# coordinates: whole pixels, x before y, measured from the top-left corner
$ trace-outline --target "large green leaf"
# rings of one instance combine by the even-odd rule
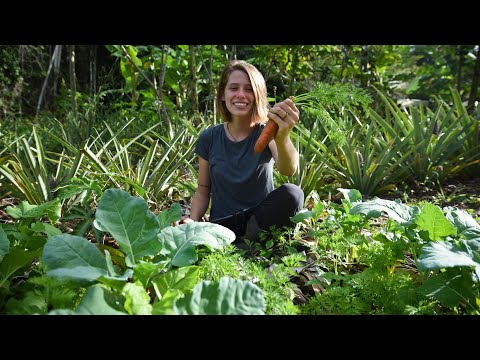
[[[127,315],[127,313],[115,309],[118,308],[122,308],[123,304],[119,298],[113,294],[108,293],[101,285],[95,285],[88,288],[80,303],[74,312],[68,309],[57,309],[49,312],[49,315]]]
[[[197,261],[197,256],[194,247],[198,245],[205,245],[211,249],[216,249],[224,247],[235,240],[235,234],[229,229],[223,226],[217,224],[206,222],[195,222],[180,225],[175,227],[168,227],[164,229],[157,235],[162,247],[161,253],[170,258],[173,265],[180,267],[190,265]]]
[[[3,229],[2,225],[0,223],[0,262],[4,255],[6,255],[9,251],[10,243],[4,230]]]
[[[457,244],[450,241],[430,242],[422,248],[422,253],[418,259],[418,268],[421,270],[436,270],[454,267],[474,267],[477,278],[477,282],[480,277],[480,261],[478,263],[480,246],[480,240],[476,239],[477,240],[462,240]]]
[[[457,228],[458,234],[463,236],[467,239],[471,239],[480,238],[480,225],[470,214],[463,210],[452,207],[447,207],[443,209],[446,211],[446,218]]]
[[[168,290],[175,289],[182,291],[184,293],[190,292],[195,286],[198,282],[199,278],[199,268],[196,266],[186,266],[184,267],[175,269],[166,272],[153,280],[153,285],[159,299],[161,299]]]
[[[40,255],[41,251],[40,249],[36,249],[31,251],[26,251],[22,248],[15,247],[11,247],[8,253],[4,257],[0,263],[0,288],[4,286],[4,283],[13,275],[18,271],[25,268],[29,267],[35,259],[37,257]]]
[[[367,218],[379,218],[383,212],[387,213],[389,217],[402,225],[408,226],[414,222],[419,210],[416,206],[412,207],[395,201],[381,199],[379,198],[375,198],[371,200],[360,203],[357,203],[351,208],[349,213],[353,215],[360,213],[366,215]]]
[[[18,206],[14,207],[7,206],[6,210],[9,215],[16,219],[27,218],[41,218],[45,216],[45,215],[49,217],[51,223],[55,225],[61,216],[62,206],[58,198],[51,201],[45,202],[39,205],[31,204],[26,201],[22,201]]]
[[[150,297],[147,293],[146,290],[138,280],[134,283],[126,283],[123,289],[122,293],[124,294],[125,298],[124,308],[127,310],[130,315],[152,315],[152,306],[150,303]]]
[[[89,283],[101,276],[109,276],[108,267],[105,258],[96,245],[81,237],[68,234],[63,234],[49,238],[44,246],[41,260],[47,271],[47,275],[51,276],[76,280],[82,283]]]
[[[188,315],[262,315],[265,313],[266,305],[262,290],[252,282],[239,280],[228,277],[223,277],[217,282],[203,281],[196,285],[191,294],[176,301],[173,308],[173,314]]]
[[[474,285],[471,276],[465,276],[461,269],[455,268],[457,269],[450,269],[433,277],[429,278],[421,288],[426,296],[435,298],[440,301],[441,304],[446,307],[452,308],[459,305],[462,300],[469,304],[473,304],[472,307],[476,308],[475,301]]]
[[[182,210],[181,205],[177,202],[173,203],[169,209],[165,209],[160,212],[157,217],[158,220],[160,225],[160,229],[162,229],[166,227],[171,226],[172,222],[177,221],[181,218],[182,214]]]
[[[416,220],[416,224],[421,228],[429,232],[429,238],[434,241],[440,240],[443,236],[444,237],[451,235],[456,234],[456,229],[448,219],[443,215],[442,211],[439,206],[433,204],[425,203],[422,208],[421,213],[417,216]]]
[[[127,254],[126,261],[127,266],[131,266],[144,256],[154,256],[158,254],[161,248],[157,238],[160,227],[158,220],[154,214],[149,210],[144,199],[132,196],[120,189],[108,189],[103,194],[97,207],[94,224],[97,229],[111,234],[120,247]]]

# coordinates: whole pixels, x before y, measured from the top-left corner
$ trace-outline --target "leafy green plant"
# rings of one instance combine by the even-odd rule
[[[341,188],[354,188],[360,191],[363,195],[369,196],[388,192],[395,188],[396,184],[405,178],[406,174],[401,165],[411,150],[406,149],[406,142],[409,138],[403,139],[387,140],[379,136],[378,124],[373,114],[370,118],[372,122],[352,127],[348,140],[344,145],[336,149],[336,156],[332,158],[336,161],[328,163],[332,175]]]
[[[192,267],[198,260],[197,247],[205,247],[212,251],[223,248],[233,241],[235,236],[230,230],[219,225],[210,223],[193,223],[183,224],[176,227],[165,226],[165,221],[178,220],[181,214],[177,208],[173,209],[176,216],[172,217],[165,213],[156,216],[148,210],[146,202],[142,198],[132,196],[120,189],[107,189],[102,196],[96,211],[94,224],[97,228],[113,237],[124,254],[124,264],[119,264],[112,261],[112,254],[106,248],[103,255],[96,245],[78,236],[63,234],[49,238],[44,246],[41,260],[48,276],[75,282],[80,286],[87,289],[84,296],[76,309],[56,309],[49,313],[56,314],[83,313],[87,312],[94,313],[162,314],[169,313],[211,313],[230,314],[250,312],[263,313],[262,292],[253,284],[226,278],[219,279],[218,283],[198,282],[198,272]],[[223,299],[232,296],[237,291],[240,295],[233,301]],[[225,300],[235,305],[226,308],[220,305]],[[197,306],[198,298],[207,297],[208,302],[203,301],[201,306]],[[116,298],[116,302],[106,302],[100,298]],[[149,289],[155,289],[155,297]],[[224,291],[226,286],[230,292]]]
[[[396,202],[378,199],[357,204],[349,210],[351,214],[362,213],[368,218],[377,217],[386,212],[400,227],[391,227],[395,232],[401,231],[405,248],[412,256],[419,271],[438,271],[430,275],[420,273],[425,288],[429,289],[427,295],[436,299],[447,307],[454,307],[462,305],[470,313],[478,313],[480,307],[475,299],[480,298],[479,286],[480,278],[480,266],[478,255],[480,248],[480,225],[465,211],[450,207],[443,209],[435,205],[427,203],[420,207],[416,206],[412,207]],[[459,275],[463,281],[458,282]]]
[[[332,116],[331,113],[338,113],[342,114],[349,110],[353,112],[356,107],[368,114],[370,104],[372,100],[369,94],[362,88],[353,86],[352,84],[338,84],[332,85],[325,83],[316,83],[313,89],[307,92],[294,96],[294,102],[303,111],[307,112],[315,117],[315,121],[320,123],[323,127],[329,139],[338,146],[342,146],[346,140],[344,135],[349,131],[347,122],[342,121],[342,116]]]
[[[312,90],[294,96],[294,101],[301,111],[301,120],[292,133],[292,140],[296,142],[299,154],[299,165],[298,170],[290,180],[301,187],[307,196],[313,191],[322,191],[331,179],[329,166],[337,161],[333,156],[335,149],[346,143],[350,125],[346,113],[358,110],[368,114],[368,107],[371,102],[371,98],[365,90],[348,84],[338,84],[332,85],[324,83],[316,83]],[[288,178],[279,174],[275,174],[275,178],[278,183],[287,182]]]
[[[61,207],[58,199],[38,205],[30,204],[24,201],[15,207],[9,206],[6,208],[7,212],[15,221],[11,224],[4,224],[0,225],[0,313],[3,313],[5,304],[11,296],[15,293],[14,288],[18,282],[28,277],[27,275],[31,270],[32,266],[37,260],[41,253],[47,237],[57,235],[62,232],[53,225],[60,219]]]
[[[403,111],[390,99],[388,99],[378,91],[379,96],[383,101],[388,112],[384,122],[378,115],[374,115],[378,122],[382,124],[382,129],[387,137],[396,142],[400,140],[408,144],[405,151],[401,151],[402,157],[400,162],[402,171],[407,170],[410,181],[414,180],[420,183],[433,182],[441,182],[461,172],[466,168],[478,163],[478,143],[472,142],[476,132],[475,123],[468,115],[466,111],[459,110],[437,100],[435,112],[421,105],[417,107],[412,107],[407,111]],[[464,148],[465,139],[469,139],[469,149]],[[458,96],[453,95],[458,105]]]
[[[3,159],[0,165],[0,172],[13,186],[16,191],[24,196],[30,204],[39,204],[49,201],[53,199],[52,188],[49,183],[54,176],[50,171],[50,167],[46,158],[44,148],[35,127],[32,129],[32,135],[35,142],[35,146],[31,146],[26,138],[22,137],[18,140],[21,144],[22,151],[18,154],[11,152],[7,157]]]

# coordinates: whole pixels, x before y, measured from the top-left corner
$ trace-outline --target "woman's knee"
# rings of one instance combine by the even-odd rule
[[[304,204],[304,193],[302,189],[297,185],[290,183],[285,183],[279,187],[279,189],[285,197],[288,203],[291,207],[293,209],[297,212],[303,208]]]

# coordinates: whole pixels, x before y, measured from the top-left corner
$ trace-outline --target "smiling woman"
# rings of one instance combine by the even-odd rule
[[[291,99],[286,99],[269,108],[265,81],[263,76],[255,66],[244,61],[236,60],[228,64],[221,75],[217,90],[216,101],[220,116],[225,122],[206,128],[199,136],[196,146],[199,164],[198,187],[192,199],[190,216],[184,216],[179,223],[201,221],[210,206],[210,221],[225,226],[236,233],[236,244],[242,247],[242,240],[258,240],[260,231],[267,233],[270,227],[291,227],[295,225],[290,218],[304,207],[304,194],[301,188],[294,184],[286,183],[275,189],[273,182],[273,169],[274,163],[282,175],[290,176],[294,174],[298,165],[298,153],[290,138],[290,134],[301,114]],[[255,145],[266,125],[267,121],[275,124],[277,128],[275,135],[261,151],[254,151]]]

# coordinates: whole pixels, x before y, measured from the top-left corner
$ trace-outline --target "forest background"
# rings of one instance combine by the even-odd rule
[[[193,308],[192,285],[207,286],[201,279],[255,293],[250,307],[232,306],[227,312],[282,314],[437,314],[444,313],[479,314],[478,262],[480,150],[479,133],[479,92],[480,66],[479,45],[1,45],[0,54],[0,313],[99,312],[156,314],[211,311]],[[195,252],[182,230],[204,231],[211,224],[200,222],[184,228],[169,226],[170,221],[189,211],[190,199],[196,189],[197,163],[194,148],[199,132],[220,121],[214,102],[218,77],[228,61],[235,58],[251,61],[265,76],[270,104],[293,95],[302,117],[290,135],[300,154],[299,170],[289,178],[274,172],[275,185],[293,181],[305,191],[305,208],[296,219],[295,233],[272,232],[275,240],[252,246],[249,266],[219,240],[227,238],[211,226],[219,241],[215,249],[207,233],[204,247]],[[135,234],[136,228],[119,228],[131,216],[151,227],[151,237]],[[78,283],[68,291],[54,277],[66,275]],[[106,293],[122,301],[96,307]],[[237,283],[233,278],[260,280],[261,291],[251,284]],[[79,256],[92,262],[88,271],[73,259]],[[189,281],[166,285],[175,276]],[[84,288],[84,281],[106,286]],[[178,232],[173,240],[164,234],[169,232]],[[146,242],[139,245],[129,240],[139,238]],[[272,279],[272,268],[278,269],[278,277]],[[132,271],[139,283],[131,284]],[[72,258],[67,251],[77,245]],[[114,220],[105,214],[119,215]]]
[[[102,132],[118,133],[122,143],[153,127],[161,134],[169,134],[164,139],[167,144],[183,129],[189,129],[190,136],[195,136],[202,127],[219,122],[214,101],[217,80],[222,69],[231,58],[244,59],[256,65],[265,76],[270,102],[313,91],[318,84],[347,85],[367,91],[372,100],[370,107],[382,117],[392,105],[400,110],[430,108],[436,110],[440,101],[446,104],[460,102],[469,116],[478,120],[480,65],[478,45],[199,45],[109,45],[11,45],[0,47],[0,115],[1,125],[0,156],[19,144],[22,137],[31,136],[33,125],[47,130],[38,135],[46,148],[54,146],[50,151],[68,152],[68,148],[61,151],[48,134],[59,136],[75,150],[95,138],[98,143]],[[463,143],[462,153],[457,151],[424,153],[432,146],[431,139],[423,142],[423,148],[405,157],[402,162],[408,171],[394,178],[389,175],[394,169],[383,164],[381,173],[372,172],[373,164],[361,154],[357,164],[369,167],[369,177],[376,176],[369,186],[359,170],[351,169],[351,174],[335,172],[328,176],[320,176],[329,166],[315,166],[310,169],[318,180],[307,180],[307,173],[300,173],[292,180],[306,185],[307,195],[312,190],[328,193],[332,191],[331,183],[360,190],[366,195],[381,193],[400,185],[409,187],[430,186],[452,178],[476,178],[479,172],[475,152],[479,140],[473,125],[472,132]],[[163,195],[172,193],[178,180],[182,179],[180,191],[194,189],[190,180],[172,170],[167,180],[150,192],[150,197],[161,204]],[[45,189],[39,194],[27,194],[16,185],[11,189],[9,182],[1,179],[3,196],[22,193],[35,203],[52,198],[50,190]],[[164,159],[165,168],[180,169],[179,159],[189,164],[194,162],[191,150],[179,149],[173,152],[181,157]],[[73,178],[73,172],[60,174],[53,164],[45,164],[52,185]],[[318,129],[317,139],[326,133],[319,121],[305,114],[302,122],[308,130]],[[425,114],[423,118],[412,121],[418,126],[431,125],[433,134],[438,134],[439,119]],[[328,116],[337,122],[346,113],[330,107]],[[315,163],[314,152],[304,159],[306,163]],[[344,151],[336,149],[347,164],[349,156]],[[129,171],[124,164],[119,166],[123,176]],[[349,154],[361,153],[359,149],[350,148]],[[130,160],[136,164],[143,155]],[[178,143],[187,138],[177,136]],[[138,186],[146,185],[137,179]]]

